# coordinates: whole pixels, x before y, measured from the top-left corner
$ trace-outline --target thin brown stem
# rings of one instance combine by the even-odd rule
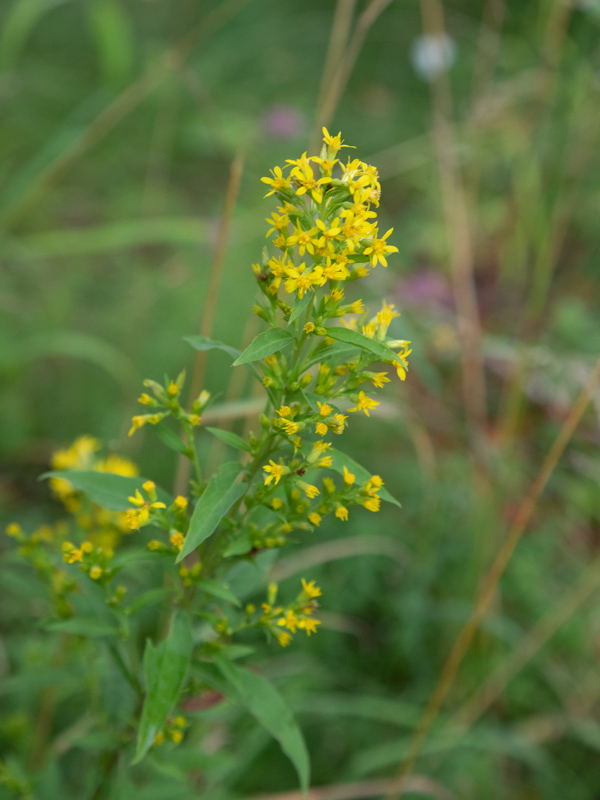
[[[492,601],[500,580],[535,509],[538,500],[549,480],[565,448],[577,426],[600,380],[600,357],[564,422],[560,431],[519,509],[516,518],[483,583],[471,614],[456,639],[410,743],[407,755],[400,767],[399,778],[405,778],[411,773],[440,709],[452,686],[457,673],[476,632]],[[396,800],[400,795],[397,791],[389,795],[387,800]]]
[[[332,77],[329,87],[324,97],[320,110],[320,117],[316,119],[315,128],[319,131],[323,125],[328,126],[331,122],[340,99],[344,92],[369,30],[377,19],[390,4],[394,0],[372,0],[357,20],[353,34],[346,48],[344,57],[340,62]]]
[[[356,0],[337,0],[328,47],[322,74],[320,88],[316,106],[315,124],[312,136],[310,151],[317,152],[320,144],[324,103],[334,75],[339,68],[342,61],[350,32],[356,4]]]
[[[228,244],[231,221],[239,193],[239,189],[245,161],[245,149],[241,148],[237,153],[231,165],[224,208],[219,227],[216,246],[200,323],[199,334],[206,337],[212,334],[216,316],[218,296],[221,283],[223,267]],[[206,363],[206,351],[197,351],[189,389],[189,406],[196,399],[202,387]],[[180,455],[174,490],[176,494],[184,494],[189,479],[190,469],[190,462],[188,458]]]
[[[442,191],[442,199],[450,252],[450,266],[461,352],[463,394],[466,413],[471,425],[485,423],[486,411],[486,394],[484,366],[481,342],[482,332],[475,281],[472,237],[469,224],[467,203],[460,169],[457,161],[452,122],[452,100],[450,86],[446,72],[442,72],[431,84],[433,113],[432,128],[433,140]],[[424,33],[429,36],[439,37],[445,34],[443,9],[440,0],[421,0],[421,9]]]

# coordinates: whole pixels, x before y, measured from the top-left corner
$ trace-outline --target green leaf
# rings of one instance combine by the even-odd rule
[[[245,532],[240,535],[228,546],[223,554],[225,558],[241,555],[244,555],[248,553],[254,548],[250,538],[249,533]]]
[[[287,331],[277,328],[272,328],[258,335],[253,341],[234,362],[233,367],[262,359],[282,349],[293,340],[292,334]]]
[[[310,776],[310,762],[303,736],[289,708],[281,696],[270,682],[262,676],[233,664],[220,653],[214,656],[215,663],[230,688],[229,694],[248,709],[263,727],[277,740],[297,771],[302,791],[306,792],[309,788]]]
[[[183,547],[178,556],[176,563],[178,563],[196,548],[213,533],[222,518],[230,508],[247,491],[247,484],[242,482],[235,482],[241,468],[237,462],[229,462],[221,466],[217,473],[213,474],[204,492],[199,499],[194,510]]]
[[[133,507],[127,498],[135,494],[136,489],[142,491],[143,483],[148,479],[141,477],[130,477],[89,470],[68,470],[66,471],[53,471],[42,474],[39,479],[54,478],[61,478],[70,482],[76,490],[85,493],[91,501],[104,508],[111,511],[124,511]],[[157,488],[158,498],[168,506],[173,502],[171,497],[161,489]]]
[[[339,474],[344,475],[343,469],[344,465],[349,471],[355,475],[358,483],[365,483],[372,477],[371,473],[351,458],[345,454],[330,447],[326,454],[332,458],[332,465],[330,468]],[[380,488],[379,492],[380,498],[401,508],[401,504],[384,488]]]
[[[157,436],[164,445],[178,453],[183,454],[187,453],[187,447],[180,437],[172,428],[163,423],[156,425],[148,426]]]
[[[186,677],[190,663],[193,646],[193,640],[190,619],[186,613],[180,610],[174,614],[167,638],[156,647],[148,640],[146,646],[143,663],[146,692],[138,734],[136,754],[133,763],[141,761],[153,743],[157,734],[162,730],[170,713],[177,702],[184,687]]]
[[[159,588],[146,591],[136,598],[126,610],[126,614],[132,614],[150,605],[155,605],[161,603],[172,593],[172,589],[166,588]]]
[[[239,607],[241,604],[238,598],[225,586],[217,581],[208,579],[201,579],[194,582],[203,591],[210,595],[219,599],[225,600]]]
[[[67,633],[82,636],[89,638],[96,638],[108,636],[119,636],[119,630],[115,627],[94,618],[85,618],[79,617],[69,619],[49,622],[44,625],[45,629],[49,631]]]
[[[193,348],[199,351],[207,351],[217,349],[225,352],[235,359],[240,356],[240,351],[222,342],[203,336],[196,335],[184,337],[184,338]]]
[[[340,327],[331,327],[327,329],[327,335],[336,340],[345,343],[354,345],[373,354],[383,361],[398,361],[399,359],[396,353],[385,345],[351,329]]]
[[[209,427],[205,428],[216,437],[227,444],[237,449],[244,450],[250,453],[251,449],[250,446],[239,436],[231,432]]]
[[[292,324],[305,310],[314,297],[313,291],[306,291],[301,299],[297,295],[296,298],[293,309],[288,320],[288,324]]]

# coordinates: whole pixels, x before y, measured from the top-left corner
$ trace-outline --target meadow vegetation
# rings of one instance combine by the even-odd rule
[[[394,797],[591,800],[600,786],[598,559],[600,521],[598,253],[600,11],[596,2],[485,0],[336,2],[256,0],[10,0],[0,8],[0,408],[0,523],[11,534],[0,542],[0,798],[175,799],[297,798],[297,773],[306,782],[300,728],[310,757],[315,798]],[[327,278],[327,234],[349,220],[341,212],[288,223],[297,263],[317,257],[309,283],[279,266],[261,252],[285,197],[265,197],[275,165],[320,152],[323,126],[357,148],[320,156],[367,163],[378,227],[358,236],[384,243],[341,251],[348,237],[333,232],[331,255],[353,262]],[[173,564],[184,546],[185,522],[210,475],[222,468],[216,494],[242,501],[231,469],[244,440],[255,504],[300,502],[302,510],[265,534],[259,523],[240,545],[234,521],[219,540],[238,566],[217,586],[191,562]],[[258,377],[232,362],[262,331],[292,327],[298,355],[322,338],[325,306],[374,343],[390,342],[408,365],[340,358],[352,341],[336,341],[338,385],[312,369],[314,384],[289,390],[280,373],[301,363],[273,350]],[[188,637],[187,620],[169,609],[190,608],[201,593],[211,599],[196,633],[205,648],[181,700],[140,737],[131,724],[142,712],[142,681]],[[75,493],[58,478],[39,481],[40,473],[77,467],[131,480],[133,503]],[[314,441],[337,440],[335,425],[342,425],[336,493],[296,473],[331,455],[311,450]],[[301,158],[292,165],[295,194],[324,202]],[[145,413],[174,415],[184,434],[177,446],[165,419],[139,421]],[[403,506],[376,503],[376,475]],[[39,561],[49,538],[61,542],[59,558]],[[337,409],[332,395],[343,382],[351,397]],[[282,308],[270,304],[268,288],[278,279]],[[84,545],[86,525],[107,538]],[[269,435],[288,449],[267,455]],[[358,384],[357,370],[366,370],[380,377]],[[207,350],[207,337],[230,347]],[[204,556],[218,572],[216,549]]]

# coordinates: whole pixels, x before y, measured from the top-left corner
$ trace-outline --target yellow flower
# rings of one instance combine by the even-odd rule
[[[306,265],[303,261],[298,267],[291,266],[286,269],[286,274],[289,276],[285,282],[285,288],[288,293],[297,292],[299,298],[303,297],[306,291],[312,290],[314,286],[323,286],[326,280],[323,275],[323,271],[322,267],[318,266],[311,270],[306,270]]]
[[[370,416],[368,411],[373,409],[380,404],[379,401],[376,401],[370,398],[362,391],[360,391],[359,394],[357,405],[355,408],[348,409],[349,412],[362,411],[368,416]]]
[[[364,255],[370,255],[370,262],[373,267],[379,262],[385,267],[387,267],[386,253],[398,252],[398,248],[387,244],[386,240],[389,235],[393,232],[393,228],[387,231],[381,239],[374,239],[371,245],[364,250]]]
[[[312,525],[319,527],[317,526],[319,526],[322,519],[322,518],[318,513],[314,512],[310,514],[309,514],[308,518]]]
[[[21,536],[23,532],[21,526],[17,523],[14,522],[7,525],[6,530],[6,534],[11,537],[17,538]],[[64,544],[63,547],[64,550]]]
[[[182,731],[178,730],[174,730],[176,731],[172,731],[170,735],[172,740],[175,744],[179,744],[183,739],[183,735]]]
[[[317,627],[316,626],[321,624],[321,621],[311,618],[304,618],[298,625],[298,627],[305,630],[308,636],[317,631]]]
[[[181,551],[185,538],[182,533],[177,531],[173,531],[170,535],[170,542],[177,550]]]
[[[83,562],[83,551],[80,549],[74,549],[70,553],[63,555],[63,560],[70,564],[77,562]]]
[[[102,576],[103,572],[102,568],[96,565],[90,569],[90,571],[89,575],[91,579],[96,580],[97,580]]]
[[[282,405],[277,411],[276,413],[280,415],[283,418],[288,418],[292,416],[292,410],[290,406]]]
[[[302,257],[307,250],[312,256],[315,252],[315,248],[314,244],[315,238],[314,234],[317,233],[317,228],[312,228],[305,232],[298,223],[295,229],[295,233],[291,236],[287,237],[286,242],[286,246],[298,246],[299,253]]]
[[[318,401],[317,400],[317,404],[319,407],[319,412],[320,416],[325,417],[329,416],[332,412],[333,411],[332,407],[327,404],[328,403],[323,403],[323,404]]]
[[[85,553],[88,554],[92,552],[93,550],[93,546],[92,542],[88,541],[84,541],[81,546],[81,550]]]
[[[159,541],[155,539],[149,542],[147,546],[149,550],[156,550],[160,549],[162,545],[160,541]]]
[[[301,580],[303,588],[304,593],[310,598],[315,598],[321,596],[321,591],[319,587],[315,585],[315,580],[308,582],[303,578]]]
[[[186,509],[188,504],[188,499],[182,496],[179,496],[175,498],[174,505],[175,505],[177,509],[182,510]]]
[[[272,186],[272,190],[265,195],[265,198],[277,192],[285,191],[286,189],[290,189],[290,178],[284,178],[280,167],[276,166],[273,170],[270,170],[273,176],[272,178],[262,177],[261,181],[266,184]]]
[[[280,498],[274,497],[270,502],[271,508],[274,510],[278,510],[283,507],[283,502]]]
[[[351,473],[347,470],[346,466],[343,466],[343,471],[344,483],[348,485],[350,485],[354,484],[355,480],[355,475]]]
[[[269,485],[274,479],[275,485],[277,485],[282,476],[290,470],[288,468],[278,464],[271,460],[269,460],[269,465],[263,466],[263,470],[268,473],[271,473],[265,479],[264,484]]]
[[[318,422],[316,425],[316,433],[321,436],[323,436],[327,434],[328,430],[328,426],[323,422]]]
[[[315,329],[315,324],[312,322],[307,322],[304,326],[304,331],[307,335],[308,334],[312,333]]]
[[[279,619],[277,623],[279,627],[285,627],[293,633],[296,633],[296,628],[299,622],[298,618],[294,614],[292,610],[288,610],[284,618]]]
[[[320,494],[319,490],[316,486],[308,484],[302,481],[298,481],[297,485],[306,495],[308,498],[312,499]]]
[[[180,390],[176,383],[173,381],[171,381],[167,390],[167,394],[171,397],[174,397],[178,395]]]
[[[332,431],[340,436],[343,432],[345,427],[345,422],[348,417],[344,415],[337,413],[339,414],[334,414],[335,426]]]
[[[332,457],[330,456],[325,456],[318,460],[317,465],[318,467],[325,468],[330,468],[332,465]]]
[[[363,506],[368,510],[375,512],[379,511],[380,509],[381,500],[379,496],[373,494],[373,496],[364,502],[363,501]]]
[[[324,142],[328,148],[328,153],[330,158],[334,156],[341,148],[347,148],[356,149],[352,146],[342,144],[345,141],[341,139],[341,131],[336,136],[332,136],[328,131],[326,127],[322,128]]]
[[[298,423],[297,423],[290,420],[284,419],[281,422],[281,426],[285,431],[286,434],[291,436],[295,434],[299,431],[300,427]]]
[[[291,641],[291,637],[289,633],[285,632],[278,632],[276,635],[279,643],[282,647],[286,647]]]
[[[387,372],[382,372],[373,374],[369,376],[375,388],[383,388],[384,383],[390,382],[390,380],[387,376]]]
[[[340,506],[336,508],[335,515],[338,518],[343,521],[346,521],[348,518],[348,510],[345,506]]]

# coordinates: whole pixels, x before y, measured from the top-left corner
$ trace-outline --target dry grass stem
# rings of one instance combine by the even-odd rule
[[[310,547],[294,555],[281,560],[274,565],[271,571],[270,580],[278,582],[318,565],[332,561],[359,555],[386,555],[404,565],[409,561],[411,555],[406,547],[391,537],[373,535],[369,536],[355,536],[351,538],[338,539]]]
[[[469,699],[463,705],[450,721],[449,725],[453,740],[465,733],[481,716],[501,694],[509,683],[520,671],[541,649],[558,630],[564,624],[569,620],[578,609],[600,586],[600,555],[592,563],[581,575],[576,586],[564,594],[548,614],[541,619],[506,658],[497,666]]]
[[[200,336],[209,337],[213,331],[224,262],[228,243],[231,220],[238,196],[245,159],[245,150],[239,149],[231,165],[223,213],[220,221],[213,261],[210,272],[207,290],[203,306],[199,331]],[[207,356],[207,351],[197,351],[191,378],[188,399],[189,408],[198,396],[202,388]],[[176,495],[182,494],[188,482],[191,468],[191,463],[187,457],[181,455],[178,460],[178,464],[174,491]]]
[[[321,132],[323,113],[323,105],[334,74],[341,63],[351,27],[355,8],[356,0],[337,0],[329,42],[321,79],[321,83],[316,106],[315,123],[310,148],[311,153],[319,150],[321,138]]]
[[[165,74],[180,69],[189,55],[202,40],[213,33],[244,7],[251,0],[226,0],[215,9],[197,26],[193,28],[172,48],[163,55],[155,65],[151,67],[128,87],[93,120],[80,135],[46,166],[12,203],[0,213],[0,230],[6,231],[14,227],[73,166],[77,161],[105,136],[141,102],[158,84]]]
[[[463,393],[466,414],[471,423],[484,423],[486,415],[486,392],[483,357],[481,341],[482,333],[475,282],[472,239],[468,217],[467,203],[457,158],[451,121],[452,109],[452,98],[447,74],[443,72],[431,83],[433,113],[432,132],[441,185],[443,207],[450,252],[450,266],[461,351]],[[420,0],[424,33],[429,36],[441,36],[445,34],[443,8],[440,0]]]
[[[483,618],[495,594],[497,586],[532,515],[538,500],[584,412],[600,380],[600,361],[599,357],[585,386],[570,411],[538,474],[520,507],[514,522],[489,571],[482,583],[482,587],[470,616],[457,637],[411,741],[407,755],[400,767],[399,777],[404,778],[410,774],[441,707],[454,681],[457,671]],[[401,795],[396,792],[389,795],[388,800],[395,799]]]
[[[391,779],[375,779],[373,780],[322,787],[311,788],[305,796],[301,791],[296,791],[254,796],[244,800],[361,800],[374,797],[379,797],[387,792],[392,791],[399,785],[397,780]],[[421,794],[436,800],[455,800],[455,795],[439,783],[425,776],[413,775],[405,783],[403,793]]]
[[[318,116],[315,122],[315,129],[320,131],[322,126],[329,126],[359,55],[369,30],[380,15],[391,4],[392,0],[372,0],[357,20],[352,36],[346,48],[344,57],[333,74],[327,91],[318,110]]]

